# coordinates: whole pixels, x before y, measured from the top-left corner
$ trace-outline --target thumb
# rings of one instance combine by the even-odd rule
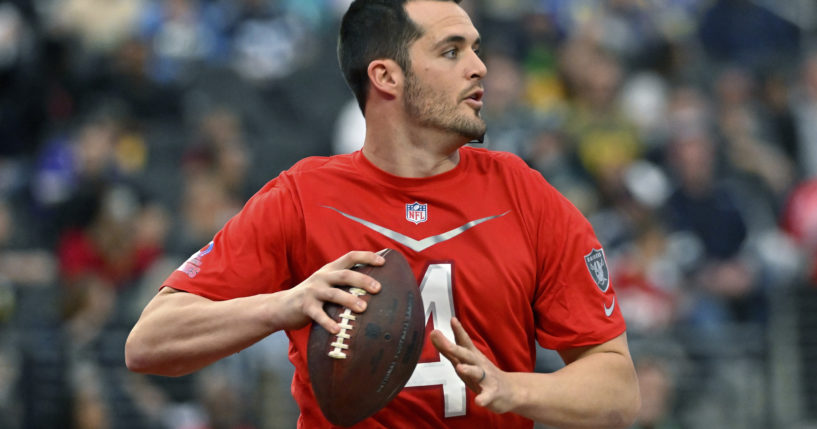
[[[483,388],[481,392],[475,396],[475,402],[478,406],[487,408],[493,400],[493,394],[490,389]]]

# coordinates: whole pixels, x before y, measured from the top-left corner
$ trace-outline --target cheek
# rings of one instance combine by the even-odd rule
[[[454,93],[455,83],[455,79],[453,79],[453,71],[436,68],[428,66],[422,69],[417,77],[417,82],[425,92],[432,94],[437,98],[441,98],[450,96]]]

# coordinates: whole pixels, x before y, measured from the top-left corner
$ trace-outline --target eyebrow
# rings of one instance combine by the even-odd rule
[[[434,44],[433,49],[438,49],[448,44],[464,44],[468,41],[464,36],[460,35],[451,35]],[[477,37],[473,45],[479,46],[481,43],[481,38]]]

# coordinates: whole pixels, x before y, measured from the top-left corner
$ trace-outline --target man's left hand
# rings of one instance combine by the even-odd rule
[[[452,318],[451,325],[455,337],[456,345],[447,339],[441,331],[435,329],[430,335],[431,340],[436,349],[453,364],[458,375],[472,391],[476,393],[475,401],[477,405],[487,408],[497,413],[503,413],[511,410],[513,389],[508,385],[510,381],[509,374],[499,369],[482,353],[475,346],[457,318]]]

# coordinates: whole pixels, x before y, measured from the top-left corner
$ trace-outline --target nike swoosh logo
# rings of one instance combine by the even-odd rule
[[[605,303],[604,306],[604,311],[606,316],[609,317],[611,316],[615,307],[615,298],[614,296],[611,305],[608,307]]]
[[[393,240],[417,252],[420,252],[432,246],[454,238],[467,230],[480,224],[503,216],[511,212],[510,210],[498,215],[490,216],[472,221],[444,233],[417,240],[369,221],[350,215],[332,207],[323,205],[322,207],[334,210],[345,217],[361,224],[384,236]]]

